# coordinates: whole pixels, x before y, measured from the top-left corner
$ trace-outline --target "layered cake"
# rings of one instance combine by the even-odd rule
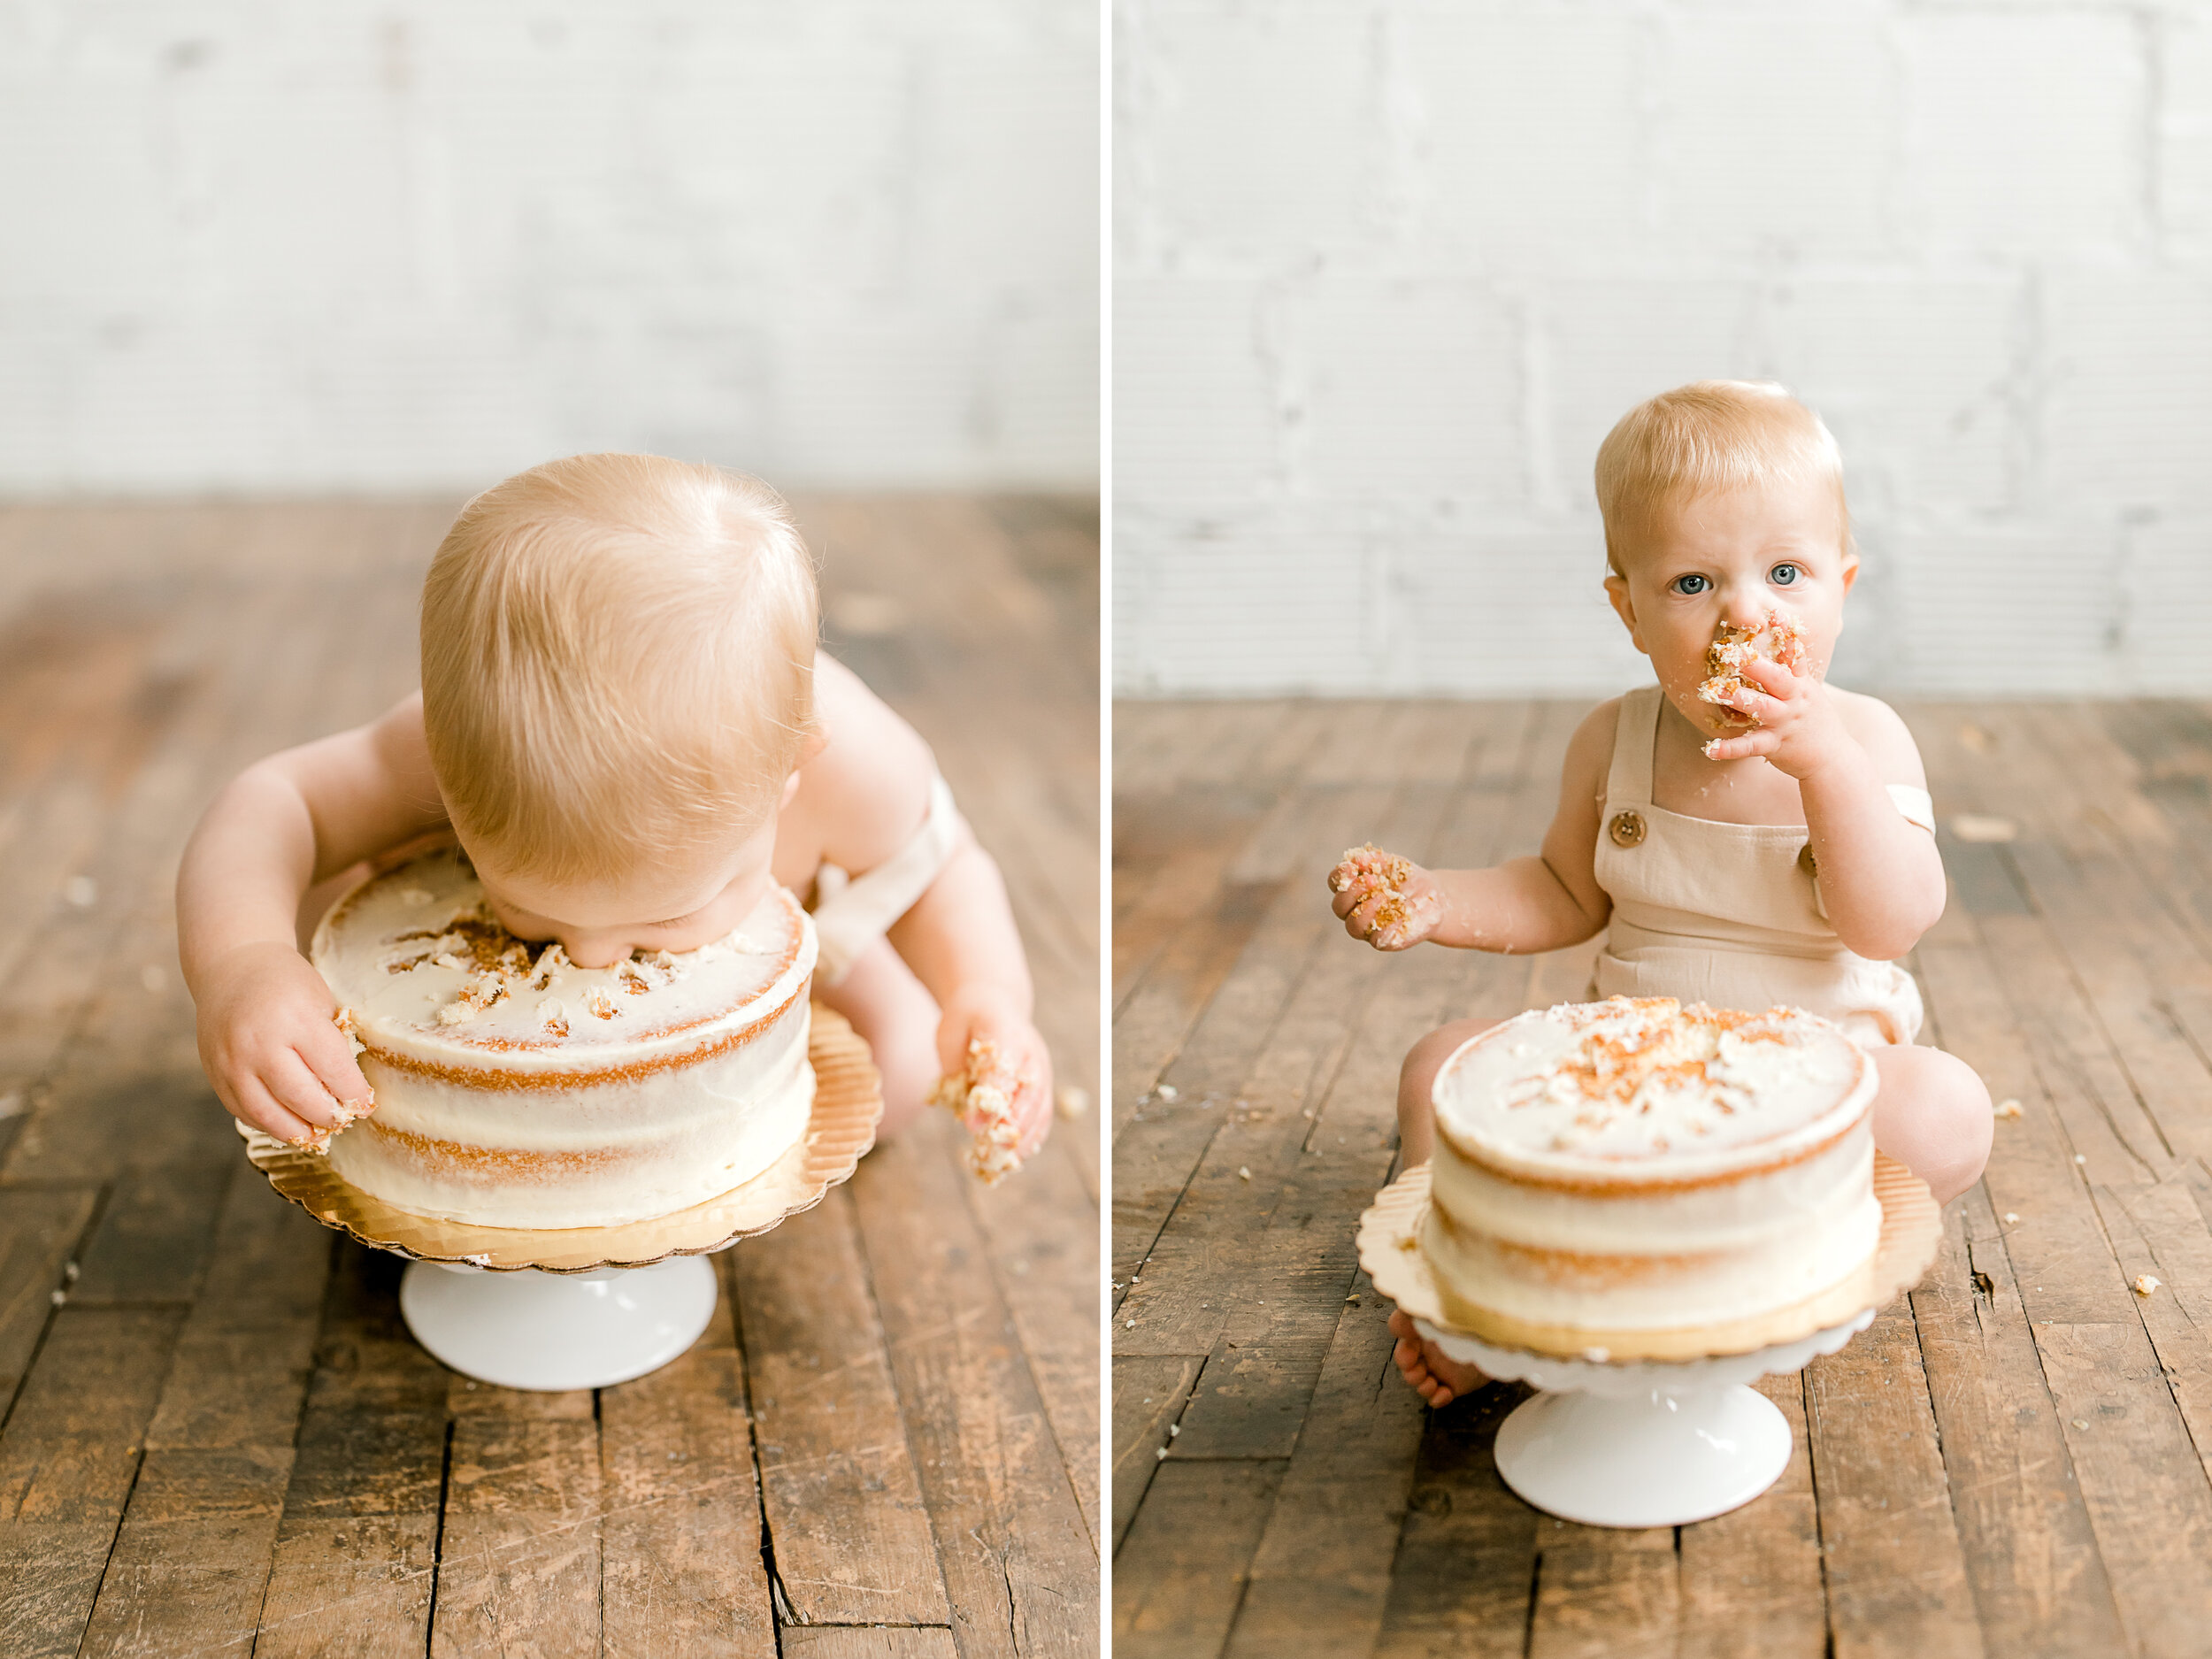
[[[1551,1346],[1575,1333],[1657,1333],[1742,1325],[1770,1316],[1847,1317],[1870,1303],[1883,1213],[1872,1188],[1871,1103],[1878,1082],[1871,1057],[1833,1024],[1793,1009],[1752,1013],[1617,997],[1525,1013],[1472,1039],[1449,1057],[1436,1077],[1432,1202],[1420,1237],[1449,1321],[1478,1334]]]
[[[805,1135],[813,1098],[808,991],[817,949],[811,923],[792,895],[778,887],[726,938],[685,953],[637,953],[610,967],[586,969],[569,962],[558,943],[526,944],[498,924],[465,856],[451,848],[417,857],[354,888],[320,923],[311,957],[334,992],[374,1094],[376,1109],[328,1141],[330,1164],[345,1180],[399,1209],[475,1225],[528,1229],[611,1225],[663,1216],[718,1196],[762,1171]]]

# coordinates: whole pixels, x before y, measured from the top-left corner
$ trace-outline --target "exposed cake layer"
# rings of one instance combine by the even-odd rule
[[[331,1167],[356,1186],[407,1210],[483,1225],[557,1228],[618,1225],[671,1213],[727,1192],[764,1170],[806,1133],[815,1079],[806,1058],[810,1008],[795,997],[745,1044],[686,1066],[663,1069],[639,1078],[525,1092],[492,1091],[390,1067],[369,1051],[361,1061],[378,1098],[375,1111],[331,1142]]]
[[[1870,1058],[1836,1027],[1793,1010],[1754,1015],[1677,1005],[1670,999],[1619,1000],[1527,1013],[1476,1038],[1445,1063],[1433,1089],[1438,1133],[1424,1247],[1449,1301],[1527,1322],[1621,1332],[1683,1328],[1747,1318],[1806,1302],[1868,1271],[1879,1240],[1882,1210],[1873,1195],[1870,1104],[1877,1080]]]
[[[331,1141],[331,1166],[349,1182],[404,1210],[483,1225],[560,1228],[616,1225],[669,1213],[718,1195],[759,1173],[804,1134],[812,1101],[807,988],[815,953],[811,924],[789,894],[773,890],[732,935],[690,953],[640,955],[606,968],[580,969],[556,946],[518,941],[493,918],[466,861],[445,849],[372,879],[344,899],[318,931],[312,956],[343,1006],[377,1102],[374,1112]]]

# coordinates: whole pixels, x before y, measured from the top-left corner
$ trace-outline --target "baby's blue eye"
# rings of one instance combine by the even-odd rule
[[[1709,580],[1701,575],[1692,573],[1678,577],[1670,585],[1672,590],[1685,595],[1694,595],[1707,590],[1710,585]]]
[[[1799,580],[1800,568],[1793,563],[1786,562],[1776,565],[1770,572],[1770,580],[1777,585],[1792,585]]]

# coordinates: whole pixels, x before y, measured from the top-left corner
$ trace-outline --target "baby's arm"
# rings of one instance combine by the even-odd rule
[[[1571,740],[1563,769],[1559,804],[1540,853],[1485,869],[1430,872],[1413,865],[1394,906],[1389,894],[1346,864],[1333,872],[1333,908],[1352,934],[1382,949],[1401,949],[1425,939],[1448,946],[1515,954],[1548,951],[1594,937],[1609,918],[1609,899],[1594,879],[1594,851],[1619,703],[1603,703],[1582,722]]]
[[[1041,1143],[1051,1124],[1052,1071],[1048,1051],[1033,1023],[1033,993],[1025,953],[998,867],[963,822],[952,854],[918,900],[888,930],[889,942],[933,995],[941,1011],[935,1044],[942,1073],[957,1078],[966,1067],[972,1041],[987,1041],[1022,1081],[1012,1110],[1022,1132],[1018,1151],[1025,1157]],[[863,872],[898,852],[917,831],[926,810],[934,762],[919,735],[841,665],[818,657],[817,694],[828,743],[806,769],[803,787],[824,832],[824,856],[843,867]]]
[[[1877,699],[1837,692],[1822,682],[1763,661],[1747,664],[1744,678],[1757,684],[1732,703],[1761,719],[1761,729],[1709,746],[1717,759],[1757,753],[1798,780],[1823,903],[1841,942],[1859,956],[1890,961],[1906,955],[1942,914],[1947,892],[1934,836],[1902,817],[1886,789],[1891,783],[1925,788],[1924,764],[1909,731],[1895,712]]]
[[[204,815],[184,851],[177,888],[180,963],[196,1002],[200,1054],[219,1099],[233,1114],[285,1141],[297,1141],[344,1121],[337,1102],[360,1107],[371,1094],[343,1034],[332,1024],[334,999],[295,942],[298,907],[311,885],[446,821],[422,734],[421,703],[418,694],[372,725],[325,738],[258,761],[227,785]]]

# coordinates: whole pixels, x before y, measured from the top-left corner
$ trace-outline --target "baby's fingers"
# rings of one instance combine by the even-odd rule
[[[1340,889],[1333,889],[1336,895],[1332,902],[1333,911],[1340,918],[1347,918],[1358,907],[1383,895],[1389,890],[1386,883],[1371,874],[1360,873]]]
[[[239,1081],[233,1091],[234,1097],[224,1102],[234,1116],[279,1140],[296,1145],[311,1139],[317,1132],[315,1125],[304,1121],[276,1102],[258,1080],[250,1077]]]
[[[1779,742],[1778,734],[1767,728],[1734,735],[1712,739],[1703,745],[1702,751],[1708,758],[1717,761],[1729,761],[1770,754]]]
[[[298,1054],[288,1049],[278,1053],[263,1069],[258,1079],[276,1103],[295,1117],[319,1128],[336,1126],[344,1122],[335,1098]]]
[[[1016,1107],[1017,1119],[1023,1127],[1017,1148],[1017,1155],[1025,1160],[1035,1156],[1049,1134],[1054,1118],[1052,1104],[1053,1093],[1048,1069],[1041,1081],[1033,1076],[1025,1082]]]
[[[373,1103],[373,1091],[358,1064],[345,1033],[334,1025],[311,1029],[297,1045],[297,1053],[321,1087],[334,1099],[357,1107]]]
[[[1779,663],[1763,657],[1755,657],[1746,663],[1740,672],[1741,678],[1757,688],[1778,698],[1786,699],[1795,694],[1800,686],[1801,677]]]
[[[1353,937],[1372,943],[1378,933],[1378,914],[1390,896],[1386,890],[1369,890],[1358,895],[1357,902],[1348,910],[1340,912],[1344,918],[1348,930]]]
[[[1784,700],[1747,685],[1742,688],[1729,693],[1721,699],[1721,707],[1755,722],[1764,722],[1774,718],[1785,710]]]

